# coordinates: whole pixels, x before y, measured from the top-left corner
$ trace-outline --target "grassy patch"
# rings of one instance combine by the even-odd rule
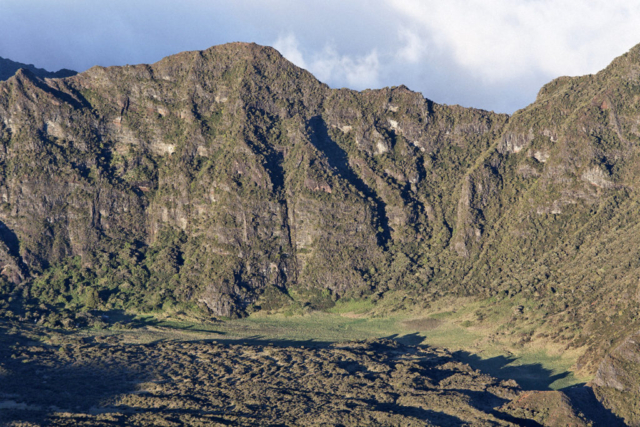
[[[442,325],[443,322],[441,320],[433,318],[426,318],[424,319],[415,319],[407,321],[403,323],[405,327],[412,330],[421,331],[430,331],[437,328]]]
[[[135,342],[150,342],[165,339],[189,340],[210,339],[232,343],[322,346],[329,343],[378,338],[391,338],[407,344],[418,344],[449,349],[474,368],[503,379],[513,378],[525,389],[560,389],[590,380],[589,378],[575,376],[572,369],[582,350],[567,350],[560,344],[535,338],[541,328],[538,318],[526,318],[527,311],[514,321],[513,306],[521,302],[512,300],[505,301],[464,299],[438,302],[428,309],[407,310],[385,315],[376,312],[385,306],[367,301],[340,301],[327,312],[265,314],[260,311],[246,318],[215,323],[200,322],[196,319],[160,319],[147,316],[135,318],[138,324],[145,327],[117,332],[128,334]]]
[[[577,360],[582,355],[583,349],[567,350],[562,343],[536,338],[545,328],[543,320],[528,309],[532,302],[522,299],[508,299],[497,301],[493,298],[482,300],[441,300],[429,310],[422,311],[419,318],[406,321],[402,325],[408,330],[415,330],[424,336],[423,344],[447,348],[454,351],[474,368],[503,379],[514,378],[524,389],[555,390],[590,381],[590,377],[576,376],[572,371]],[[519,306],[524,306],[524,313],[513,309]]]
[[[225,322],[217,329],[228,339],[250,342],[275,342],[305,345],[319,345],[327,343],[385,337],[395,339],[406,344],[419,344],[447,348],[474,368],[503,379],[514,378],[524,389],[560,389],[588,381],[590,378],[576,377],[571,370],[579,355],[579,351],[565,352],[536,343],[521,347],[516,346],[508,335],[491,339],[488,328],[465,327],[460,319],[466,317],[467,309],[436,318],[429,316],[424,318],[412,319],[402,315],[384,318],[366,317],[355,318],[319,312],[301,316],[265,315],[255,315],[248,318]]]
[[[338,300],[335,306],[328,310],[329,313],[343,314],[347,313],[360,314],[368,312],[372,310],[375,305],[369,300],[355,300],[351,299],[349,300]]]
[[[451,311],[446,311],[444,312],[434,313],[430,315],[430,318],[435,319],[444,319],[452,316],[455,312]]]
[[[225,322],[221,330],[231,337],[245,338],[249,337],[264,340],[286,340],[310,343],[323,343],[347,341],[384,337],[396,337],[403,332],[395,318],[351,318],[328,313],[317,312],[312,314],[293,316],[276,315],[268,316],[253,315],[247,318]]]

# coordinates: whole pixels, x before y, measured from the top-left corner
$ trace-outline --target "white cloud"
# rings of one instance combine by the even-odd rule
[[[302,68],[307,68],[307,67],[302,54],[299,49],[299,45],[298,41],[294,35],[291,33],[285,36],[281,35],[272,46],[279,51],[283,56],[296,65]]]
[[[276,44],[293,63],[302,64],[317,77],[333,86],[347,86],[357,89],[387,85],[405,84],[437,102],[452,103],[510,112],[533,101],[540,87],[552,79],[564,75],[580,75],[598,72],[614,59],[640,41],[640,5],[620,0],[449,0],[379,0],[367,3],[361,2],[350,7],[359,12],[353,27],[335,26],[327,35],[306,30],[304,20],[285,37],[280,37]],[[320,10],[308,13],[321,22],[324,16]]]
[[[399,49],[397,55],[400,59],[413,64],[419,62],[423,57],[426,52],[426,44],[424,39],[420,37],[417,33],[406,28],[401,28],[399,31],[399,38],[404,45]]]
[[[616,0],[531,0],[514,2],[510,0],[388,0],[389,4],[409,22],[417,37],[437,47],[439,56],[450,56],[461,66],[476,73],[489,83],[496,83],[502,80],[516,80],[525,75],[538,72],[553,77],[566,74],[575,75],[595,72],[607,65],[613,58],[640,41],[640,3]]]
[[[374,50],[363,56],[358,56],[340,55],[334,48],[327,46],[320,52],[313,54],[313,59],[309,66],[309,70],[317,75],[319,79],[339,85],[343,83],[352,88],[360,89],[371,88],[379,86],[379,69],[380,65],[377,52]]]
[[[364,55],[340,55],[335,48],[328,44],[322,49],[311,53],[306,56],[299,50],[299,42],[293,33],[280,36],[273,45],[287,59],[297,65],[310,71],[320,80],[335,86],[345,85],[351,88],[358,89],[374,88],[379,86],[379,75],[380,63],[377,52],[375,49]]]

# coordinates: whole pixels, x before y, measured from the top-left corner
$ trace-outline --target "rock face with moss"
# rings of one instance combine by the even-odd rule
[[[535,103],[509,117],[480,110],[437,104],[402,86],[361,92],[331,89],[269,48],[239,43],[171,56],[153,65],[95,68],[65,79],[43,79],[23,69],[0,86],[0,262],[4,290],[42,303],[64,307],[132,308],[143,311],[196,307],[214,316],[238,316],[251,310],[275,308],[293,299],[322,310],[341,297],[357,298],[400,288],[414,304],[447,294],[505,298],[518,295],[528,300],[524,320],[533,314],[556,326],[556,340],[589,348],[580,365],[594,373],[601,359],[638,329],[640,306],[640,215],[639,200],[640,47],[634,48],[596,75],[557,79],[542,88]]]
[[[168,304],[193,303],[206,307],[213,315],[230,316],[244,312],[268,287],[285,294],[297,293],[319,308],[346,294],[357,296],[390,287],[427,284],[434,268],[432,259],[450,247],[458,202],[455,189],[474,163],[498,136],[508,117],[482,111],[436,105],[403,87],[361,93],[331,89],[281,57],[275,50],[254,45],[234,44],[172,56],[150,66],[97,68],[67,79],[41,80],[24,69],[1,86],[2,190],[2,221],[4,225],[3,275],[14,284],[39,274],[30,287],[34,296],[96,302],[90,289],[98,291],[98,300],[113,306],[136,304],[152,309]]]

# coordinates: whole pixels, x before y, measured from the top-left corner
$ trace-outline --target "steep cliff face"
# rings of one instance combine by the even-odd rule
[[[464,286],[498,297],[520,295],[530,302],[532,315],[544,315],[544,321],[559,330],[558,338],[572,341],[575,346],[588,345],[590,349],[582,359],[580,366],[593,372],[604,354],[639,328],[640,232],[637,226],[639,217],[637,189],[638,185],[639,150],[640,48],[636,47],[596,75],[572,78],[561,77],[542,88],[535,103],[512,116],[501,137],[496,140],[496,147],[469,175],[460,198],[457,232],[470,259],[475,259],[463,282]],[[483,230],[477,242],[472,238],[476,229]]]
[[[4,276],[14,284],[44,272],[31,286],[33,295],[53,298],[62,291],[68,303],[97,286],[102,301],[112,307],[130,303],[121,297],[130,293],[134,303],[151,310],[169,302],[205,305],[214,315],[230,316],[246,310],[268,286],[284,293],[297,292],[321,307],[350,292],[356,295],[412,282],[418,285],[431,275],[430,257],[448,248],[456,213],[457,184],[500,132],[508,117],[482,111],[436,105],[403,87],[359,93],[347,90],[332,90],[284,59],[273,49],[240,43],[172,56],[150,66],[96,67],[69,79],[41,79],[23,70],[1,86],[0,115],[3,175],[1,220],[6,228],[2,257]]]
[[[592,385],[598,398],[619,415],[630,425],[639,425],[640,419],[640,332],[636,332],[627,338],[602,359]]]

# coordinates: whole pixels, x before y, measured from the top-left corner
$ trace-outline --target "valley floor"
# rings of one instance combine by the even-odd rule
[[[255,315],[242,319],[207,324],[187,319],[130,316],[116,312],[103,314],[113,328],[56,331],[5,322],[0,324],[0,422],[4,425],[216,425],[269,425],[276,422],[288,425],[499,425],[616,425],[622,422],[602,407],[583,383],[589,380],[570,371],[580,352],[563,352],[534,343],[522,345],[486,326],[472,326],[466,319],[466,309],[443,311],[439,305],[430,311],[397,313],[392,316],[378,317],[367,307],[356,307],[345,304],[328,313]]]
[[[204,324],[188,320],[162,319],[151,316],[135,318],[138,323],[148,328],[127,330],[127,335],[139,342],[159,339],[156,334],[172,339],[215,339],[220,342],[266,345],[270,344],[312,347],[323,347],[331,343],[382,338],[390,339],[406,345],[435,347],[447,349],[473,368],[501,379],[515,379],[524,390],[560,390],[587,383],[592,377],[575,371],[576,362],[585,349],[568,349],[563,345],[541,340],[523,340],[518,328],[522,322],[511,324],[509,319],[500,319],[474,324],[468,320],[468,316],[486,303],[463,301],[448,301],[435,306],[430,310],[409,311],[382,315],[370,311],[371,307],[347,304],[337,306],[330,312],[317,312],[293,315],[257,313],[247,318],[227,321],[214,324]]]

